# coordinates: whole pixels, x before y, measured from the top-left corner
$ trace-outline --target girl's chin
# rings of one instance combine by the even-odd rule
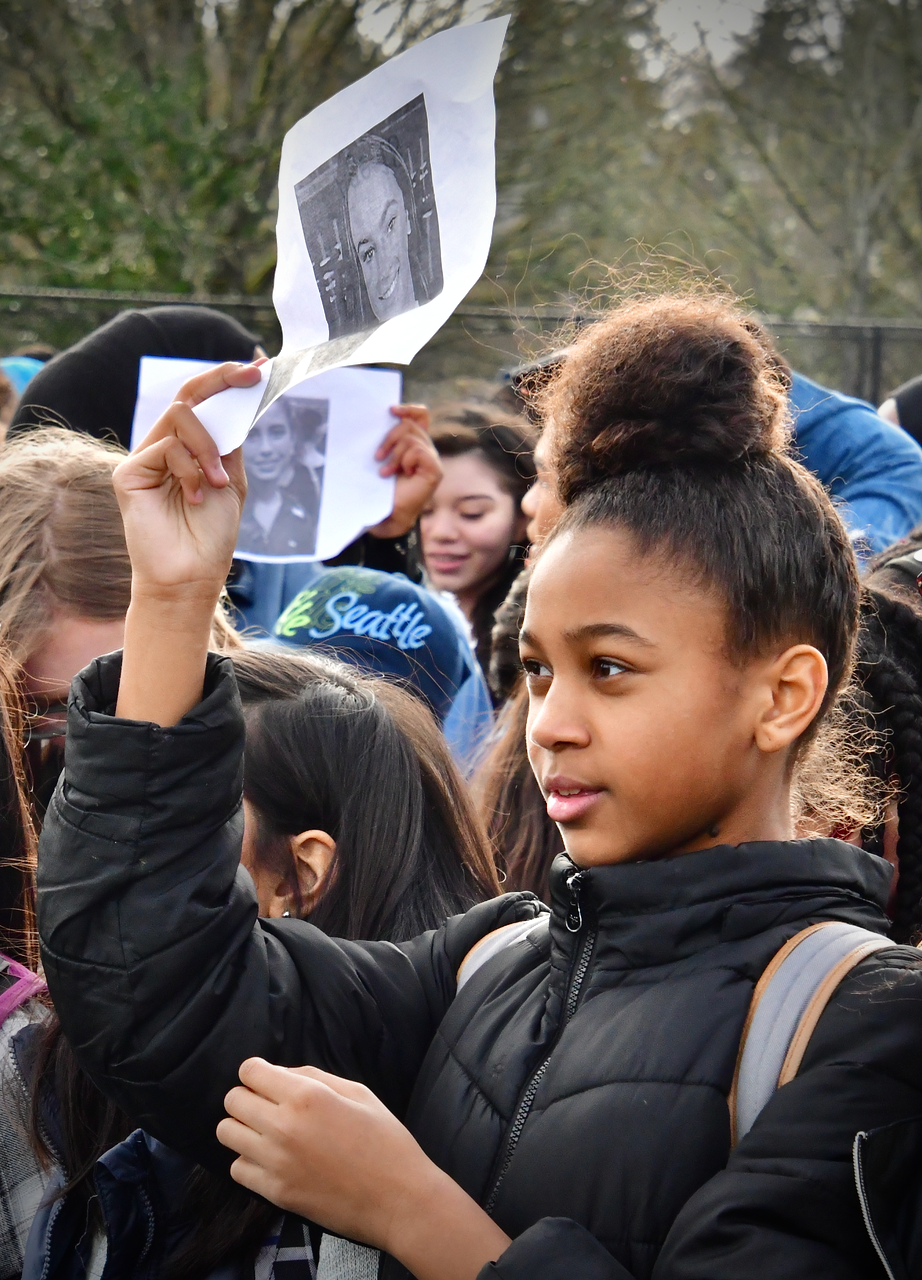
[[[445,567],[441,568],[434,566],[429,566],[429,574],[432,581],[439,589],[452,590],[464,589],[470,585],[470,575],[465,571],[466,566],[460,565],[456,567]]]

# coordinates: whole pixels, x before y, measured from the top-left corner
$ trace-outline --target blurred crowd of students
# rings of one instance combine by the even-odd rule
[[[480,398],[415,409],[427,432],[400,456],[394,523],[363,535],[328,564],[231,563],[233,468],[222,480],[176,406],[125,462],[142,355],[238,362],[243,379],[262,347],[237,321],[195,306],[124,313],[60,355],[38,349],[4,359],[6,440],[0,449],[0,738],[3,757],[0,980],[0,1280],[163,1278],[533,1280],[922,1276],[922,847],[922,462],[911,383],[880,410],[792,373],[758,324],[722,297],[694,292],[623,302],[561,350]],[[831,989],[800,1071],[734,1146],[733,1080],[753,990],[781,947],[813,926],[835,921],[888,940]],[[193,500],[165,442],[201,466],[202,499]],[[283,1121],[263,1125],[258,1106],[273,1104]],[[266,1060],[295,1074],[260,1076]]]

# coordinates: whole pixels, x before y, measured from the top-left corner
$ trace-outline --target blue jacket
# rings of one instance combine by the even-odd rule
[[[825,388],[795,372],[790,398],[793,412],[796,443],[805,465],[817,476],[837,500],[858,555],[864,557],[882,550],[907,535],[922,519],[922,448],[905,431],[883,419],[869,403]]]

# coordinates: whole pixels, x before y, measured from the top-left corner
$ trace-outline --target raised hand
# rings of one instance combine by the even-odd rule
[[[246,482],[240,449],[222,459],[210,436],[191,408],[228,387],[250,386],[259,379],[259,363],[252,365],[225,364],[190,379],[138,448],[115,469],[113,481],[122,516],[132,568],[132,596],[127,618],[117,715],[167,726],[175,723],[200,700],[214,611],[229,569],[246,492]]]
[[[217,1126],[218,1141],[240,1154],[230,1169],[235,1180],[285,1209],[289,1209],[337,1233],[383,1249],[399,1259],[420,1280],[474,1280],[484,1264],[497,1258],[509,1244],[509,1239],[459,1186],[429,1160],[406,1129],[366,1087],[311,1067],[288,1069],[250,1058],[239,1069],[244,1087],[233,1088],[224,1101],[230,1116]]]
[[[154,591],[172,598],[201,592],[214,606],[229,569],[246,492],[246,482],[240,448],[222,461],[212,439],[191,408],[228,387],[252,385],[260,377],[256,365],[226,364],[190,379],[138,448],[116,468],[113,481],[123,520],[131,563],[133,592]]]
[[[393,407],[391,412],[401,420],[387,435],[376,453],[376,459],[384,462],[379,472],[383,476],[396,475],[394,510],[389,517],[368,531],[374,536],[381,538],[401,537],[411,530],[440,482],[443,472],[438,455],[429,435],[429,411],[424,405],[408,404]]]

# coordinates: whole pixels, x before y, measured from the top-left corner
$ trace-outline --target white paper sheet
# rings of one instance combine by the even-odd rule
[[[283,331],[283,349],[276,361],[263,406],[283,389],[324,368],[373,363],[408,363],[449,317],[481,276],[489,252],[495,209],[495,115],[492,85],[508,21],[507,17],[441,32],[393,59],[315,109],[290,130],[283,143],[279,182],[278,259],[273,297]]]
[[[229,389],[205,401],[195,411],[225,454],[242,443],[249,486],[236,552],[238,558],[266,562],[314,561],[333,558],[367,528],[387,517],[394,507],[394,478],[382,479],[374,453],[396,420],[388,410],[401,400],[402,380],[399,372],[379,369],[338,368],[319,374],[291,388],[250,428],[262,383],[251,389]],[[136,448],[188,378],[215,366],[212,362],[143,357],[131,441]]]
[[[216,366],[216,362],[197,360],[144,356],[140,363],[138,390],[130,439],[131,450],[138,446],[160,416],[173,401],[184,383],[191,378]],[[194,411],[209,431],[223,456],[241,445],[246,438],[262,398],[271,370],[271,361],[261,367],[261,381],[250,388],[231,388],[203,402]]]

